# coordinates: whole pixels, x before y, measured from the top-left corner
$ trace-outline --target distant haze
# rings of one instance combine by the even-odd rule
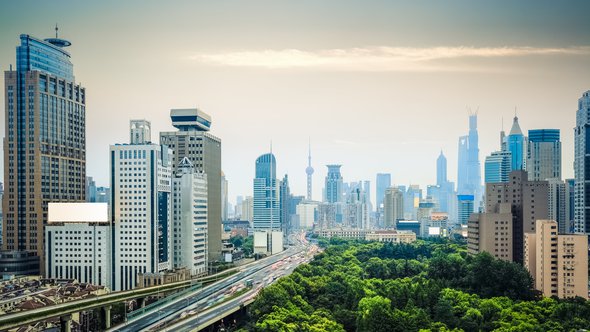
[[[222,139],[223,169],[229,182],[229,199],[233,204],[236,195],[251,195],[255,158],[269,150],[271,140],[279,177],[288,172],[293,194],[306,194],[307,141],[311,138],[314,173],[313,197],[320,200],[328,163],[341,163],[344,181],[370,180],[374,192],[376,172],[391,172],[393,184],[419,184],[424,187],[435,182],[436,158],[442,148],[448,160],[449,180],[456,181],[458,136],[467,134],[469,110],[478,112],[481,169],[486,155],[499,148],[499,132],[504,118],[504,127],[508,132],[516,109],[522,129],[561,128],[564,178],[573,176],[573,130],[578,97],[590,87],[590,3],[586,1],[403,2],[379,1],[159,1],[43,2],[26,0],[2,3],[0,13],[0,70],[15,64],[15,50],[22,32],[41,38],[53,36],[56,21],[60,26],[60,36],[73,42],[70,49],[76,80],[87,88],[87,172],[101,185],[108,185],[108,145],[129,141],[128,126],[130,118],[145,118],[152,122],[152,140],[159,141],[158,131],[170,130],[169,109],[199,107],[213,117],[211,133]]]

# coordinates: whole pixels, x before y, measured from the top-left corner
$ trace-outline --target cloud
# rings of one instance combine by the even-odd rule
[[[458,60],[537,56],[551,55],[555,56],[572,55],[590,55],[590,46],[584,46],[560,48],[510,47],[435,47],[426,48],[392,47],[381,47],[340,49],[331,49],[315,51],[309,51],[294,49],[226,52],[227,53],[205,53],[193,55],[191,59],[202,63],[221,66],[246,67],[254,67],[272,69],[295,68],[311,68],[362,71],[445,71],[474,70],[475,68],[447,60]]]

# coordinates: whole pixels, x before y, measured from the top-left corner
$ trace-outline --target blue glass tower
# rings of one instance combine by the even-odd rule
[[[497,151],[486,157],[485,164],[485,176],[484,174],[485,183],[492,183],[507,182],[509,178],[509,173],[511,172],[512,158],[511,152],[507,151]]]
[[[536,129],[528,131],[527,158],[526,169],[529,174],[529,178],[534,181],[542,181],[550,178],[561,179],[561,154],[560,129]]]
[[[271,153],[267,153],[262,155],[256,159],[253,198],[253,226],[255,229],[276,230],[281,230],[281,218],[280,207],[279,186],[276,177],[276,161],[275,156]]]
[[[524,160],[525,139],[518,122],[518,117],[515,116],[511,130],[507,138],[507,147],[511,154],[511,170],[521,170],[525,169]]]

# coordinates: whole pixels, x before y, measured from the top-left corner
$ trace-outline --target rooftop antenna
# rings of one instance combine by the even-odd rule
[[[55,37],[57,40],[58,36],[58,26],[56,22],[55,29]]]

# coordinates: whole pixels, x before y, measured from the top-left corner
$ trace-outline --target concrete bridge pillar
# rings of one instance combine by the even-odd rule
[[[70,315],[63,315],[65,316],[60,316],[60,331],[63,332],[71,332],[71,324],[72,316]]]
[[[105,329],[109,329],[111,326],[111,311],[112,307],[110,305],[102,308],[103,317],[104,327]]]

